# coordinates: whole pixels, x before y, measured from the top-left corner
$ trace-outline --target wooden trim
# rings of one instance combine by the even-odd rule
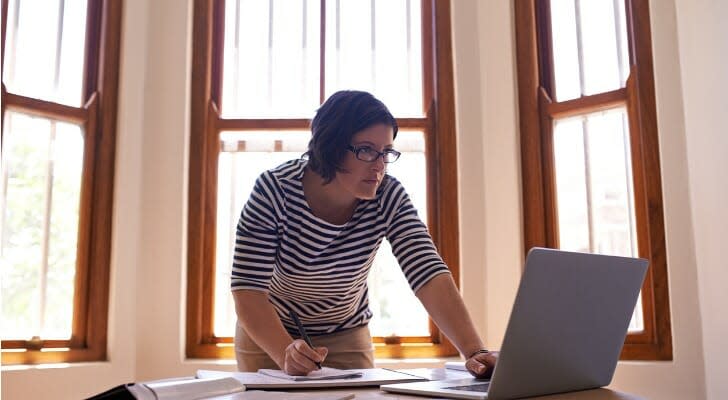
[[[423,344],[431,345],[433,342],[431,336],[393,336],[383,337],[373,337],[372,342],[376,344],[399,345],[404,344],[406,345]],[[221,337],[212,335],[207,338],[206,343],[218,346],[230,345],[234,342],[232,337]],[[62,347],[64,341],[58,341],[57,347]]]
[[[5,347],[5,341],[3,341],[2,360],[2,365],[18,365],[23,364],[30,365],[35,364],[58,363],[71,363],[76,362],[99,361],[100,359],[97,351],[86,348],[44,348],[43,351],[37,350],[12,350]]]
[[[432,51],[434,55],[430,79],[433,83],[434,91],[434,127],[436,145],[436,153],[430,155],[430,161],[436,164],[437,180],[431,183],[436,190],[436,200],[434,204],[437,209],[437,230],[434,238],[440,254],[452,273],[455,284],[460,287],[459,226],[457,152],[454,90],[454,78],[452,54],[450,0],[433,0],[431,4],[434,17],[434,32],[432,32]],[[435,325],[433,321],[429,322],[435,344],[442,346],[441,352],[435,352],[440,356],[450,355],[454,356],[458,354],[457,350]]]
[[[418,343],[388,344],[374,343],[375,357],[381,359],[397,359],[420,358],[447,357],[458,356],[458,351],[449,341],[442,343]]]
[[[216,127],[221,131],[261,131],[265,130],[284,131],[298,131],[303,130],[308,131],[310,128],[310,119],[220,119],[216,121]]]
[[[648,238],[644,250],[640,249],[641,256],[649,259],[651,264],[648,274],[652,289],[654,329],[653,345],[657,351],[653,354],[654,358],[661,360],[672,360],[672,343],[666,248],[659,151],[653,66],[649,5],[648,0],[626,0],[626,7],[630,9],[630,19],[627,23],[633,42],[635,59],[633,65],[635,84],[637,88],[635,103],[638,109],[639,129],[641,144],[641,157],[645,173],[644,188],[646,207],[646,215],[648,219]]]
[[[215,284],[214,273],[216,262],[216,250],[215,245],[216,241],[217,189],[217,177],[219,152],[218,147],[218,132],[215,128],[215,123],[219,117],[219,111],[214,102],[210,102],[208,113],[208,122],[205,148],[207,152],[206,157],[208,161],[205,167],[206,192],[203,207],[205,237],[203,239],[203,253],[208,266],[204,271],[205,275],[201,281],[202,295],[202,308],[201,323],[202,329],[201,336],[203,342],[209,343],[214,334],[214,304]]]
[[[207,167],[209,163],[207,159],[209,152],[206,148],[209,125],[211,98],[212,52],[214,3],[209,0],[194,0],[191,96],[191,125],[190,148],[200,150],[190,152],[188,218],[188,271],[186,341],[186,357],[209,357],[202,347],[203,341],[203,328],[202,324],[203,304],[202,296],[203,292],[204,268],[207,261],[205,257],[206,217],[205,212]]]
[[[93,218],[92,214],[93,194],[94,166],[96,162],[95,150],[97,141],[95,135],[87,135],[84,144],[84,153],[82,179],[81,185],[82,189],[79,204],[79,227],[77,249],[77,270],[75,278],[75,287],[73,301],[74,305],[73,332],[86,332],[89,320],[81,317],[89,312],[89,306],[88,292],[90,284],[90,269],[86,266],[90,265],[91,254],[92,228]],[[99,120],[98,95],[94,93],[87,105],[89,118],[85,125],[85,132],[97,132]],[[72,347],[84,346],[85,335],[75,335],[71,337]]]
[[[310,131],[310,119],[234,119],[218,118],[216,122],[215,126],[218,131],[262,131],[266,130],[283,131],[298,131],[303,130]],[[427,118],[397,118],[396,120],[400,129],[425,129],[428,124]]]
[[[221,110],[223,106],[222,99],[222,85],[224,69],[224,44],[225,22],[224,12],[225,8],[225,0],[212,0],[213,4],[212,15],[213,19],[212,24],[212,43],[209,45],[213,48],[211,55],[219,54],[219,57],[211,57],[210,61],[210,67],[212,72],[210,86],[210,98],[217,106]]]
[[[533,246],[558,247],[558,221],[556,204],[552,133],[554,119],[585,114],[626,105],[629,121],[639,256],[650,260],[650,265],[642,290],[645,330],[628,335],[621,355],[621,359],[638,360],[671,360],[672,356],[664,226],[656,118],[649,17],[647,0],[625,0],[632,70],[625,88],[562,102],[553,102],[549,94],[548,85],[553,84],[552,69],[553,61],[544,59],[544,51],[550,51],[550,45],[539,44],[538,34],[544,35],[544,29],[537,26],[548,18],[536,14],[548,9],[543,0],[516,0],[515,5],[522,162],[525,252]]]
[[[435,52],[435,44],[429,40],[423,40],[421,51],[422,55],[423,71],[422,82],[423,88],[422,111],[427,115],[435,98],[435,87],[433,67],[436,63]],[[423,0],[422,5],[421,21],[422,25],[421,31],[423,38],[433,38],[435,35],[434,31],[436,31],[434,15],[434,0]]]
[[[86,27],[87,26],[85,38],[86,44],[84,51],[83,76],[84,78],[82,91],[84,99],[90,99],[91,95],[99,89],[99,73],[101,42],[102,39],[100,33],[102,29],[103,7],[103,2],[96,1],[87,3]]]
[[[63,348],[67,348],[72,347],[71,340],[44,340],[40,339],[36,341],[32,340],[20,340],[13,339],[9,340],[2,340],[2,349],[32,349],[36,348],[38,349],[42,348],[46,349]]]
[[[211,354],[206,345],[213,342],[214,303],[214,283],[213,274],[215,262],[215,241],[217,174],[217,162],[219,146],[218,129],[217,123],[221,121],[217,104],[213,96],[220,96],[220,90],[214,91],[213,83],[221,84],[222,62],[214,62],[213,51],[222,51],[222,44],[216,46],[215,42],[222,42],[223,31],[214,27],[215,23],[224,20],[224,3],[219,0],[196,0],[194,4],[192,79],[191,130],[190,144],[192,149],[200,149],[190,153],[190,175],[188,221],[188,266],[186,355],[192,358],[208,358]]]
[[[543,175],[543,193],[546,241],[549,247],[559,248],[559,233],[555,167],[555,161],[553,145],[553,119],[544,111],[553,104],[543,88],[539,88],[539,102],[541,134],[540,138],[542,161],[541,167]]]
[[[7,92],[3,97],[3,103],[6,110],[16,111],[45,118],[76,124],[83,124],[88,118],[88,114],[87,109],[68,106],[62,104],[15,94]]]
[[[406,358],[421,358],[444,357],[451,357],[457,354],[452,345],[440,344],[428,342],[404,342],[404,340],[410,338],[402,338],[403,343],[393,344],[387,344],[374,342],[375,358],[380,359],[395,358],[393,359]],[[193,355],[188,354],[188,358],[209,359],[235,359],[234,347],[231,338],[226,338],[210,337],[204,342],[195,346]],[[425,340],[431,340],[428,336]],[[220,339],[229,339],[224,341]]]
[[[96,352],[99,360],[106,359],[107,328],[110,279],[110,258],[111,252],[113,196],[114,192],[114,174],[116,147],[116,135],[118,99],[119,64],[120,60],[122,4],[121,0],[106,0],[103,6],[103,15],[101,35],[101,46],[99,50],[99,73],[98,84],[100,94],[99,103],[98,142],[95,150],[96,156],[93,199],[91,233],[93,239],[89,262],[89,300],[88,315],[93,317],[88,326],[87,346]]]
[[[80,109],[4,93],[3,102],[8,98],[17,108],[31,114],[85,124],[84,154],[80,201],[76,277],[74,297],[74,315],[71,338],[67,341],[3,341],[2,364],[33,364],[51,362],[100,361],[106,359],[107,342],[112,212],[113,206],[117,102],[121,29],[122,0],[100,0],[96,2],[89,2],[89,14],[97,16],[98,22],[89,25],[88,30],[97,30],[94,36],[100,39],[88,41],[86,53],[96,55],[97,62],[87,62],[98,71],[87,70],[85,88],[94,90],[86,93],[86,104]],[[29,347],[24,351],[9,348],[11,345]],[[88,77],[94,77],[94,82],[88,82]],[[60,118],[56,113],[65,113]]]
[[[560,119],[578,115],[582,115],[615,108],[622,106],[626,103],[627,96],[627,92],[624,87],[619,89],[588,96],[584,96],[579,98],[562,102],[549,102],[545,112],[553,119]]]
[[[630,134],[631,159],[633,174],[633,182],[635,196],[634,203],[638,243],[640,256],[649,259],[649,244],[648,227],[650,222],[647,213],[647,205],[645,199],[645,191],[640,188],[645,188],[645,181],[647,172],[644,168],[642,141],[639,134]],[[640,343],[650,343],[654,337],[654,312],[652,290],[652,275],[649,269],[642,287],[644,323],[644,332],[640,334],[638,339],[634,334],[628,336],[626,342],[631,344]],[[628,96],[627,103],[628,120],[630,132],[641,132],[639,120],[639,114],[636,83],[635,78],[636,69],[632,68],[626,86]]]
[[[516,46],[518,86],[518,100],[520,120],[521,163],[522,175],[522,200],[524,228],[524,245],[526,250],[536,246],[542,246],[546,244],[546,216],[544,196],[543,159],[541,151],[541,129],[539,105],[540,90],[537,46],[535,1],[529,0],[516,0],[514,6],[516,29]]]
[[[540,62],[538,65],[540,86],[550,99],[555,99],[555,81],[552,40],[553,38],[551,24],[551,15],[550,11],[551,7],[551,0],[541,0],[536,2],[534,10],[537,21],[536,26],[537,32],[537,37],[545,39],[543,40],[537,40],[538,50],[538,55]]]

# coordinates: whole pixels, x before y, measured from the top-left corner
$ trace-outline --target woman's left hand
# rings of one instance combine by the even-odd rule
[[[498,359],[499,353],[494,351],[492,352],[480,352],[476,353],[466,360],[465,366],[469,373],[477,378],[489,379],[491,377]]]

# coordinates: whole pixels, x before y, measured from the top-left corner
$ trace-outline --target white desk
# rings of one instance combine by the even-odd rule
[[[604,388],[591,390],[546,396],[533,397],[532,399],[545,400],[645,400],[644,398],[619,392]],[[369,388],[348,388],[302,391],[308,393],[354,393],[357,400],[369,400],[380,399],[393,400],[397,399],[408,400],[418,400],[434,399],[434,397],[428,397],[390,393],[382,391],[375,387]],[[450,379],[460,377],[453,375],[448,376],[448,370],[441,369],[429,369],[430,379],[435,380]],[[415,375],[423,376],[424,369],[398,369],[398,371],[409,372]]]

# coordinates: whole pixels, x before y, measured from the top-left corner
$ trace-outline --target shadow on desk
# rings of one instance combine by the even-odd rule
[[[642,397],[627,394],[607,389],[602,388],[598,389],[574,392],[544,396],[535,397],[529,398],[536,400],[647,400]],[[396,399],[409,400],[442,399],[437,397],[428,397],[390,393],[384,392],[376,388],[370,388],[354,389],[350,388],[348,389],[319,391],[320,394],[343,392],[354,393],[357,400],[366,400],[383,399],[392,400]]]

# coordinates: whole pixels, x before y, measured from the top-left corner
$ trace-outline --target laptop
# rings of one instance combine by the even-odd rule
[[[464,379],[382,385],[381,389],[388,392],[434,396],[457,399],[512,399],[597,388],[608,385],[612,379],[647,268],[648,260],[633,258],[571,252],[541,248],[534,248],[529,251],[517,295],[514,303],[496,367],[490,380]]]

